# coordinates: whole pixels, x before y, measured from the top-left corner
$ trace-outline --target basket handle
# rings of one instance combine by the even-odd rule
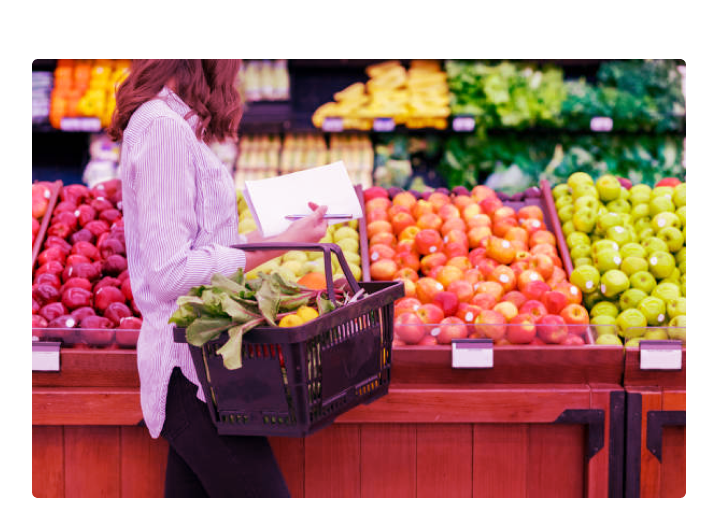
[[[252,243],[230,246],[244,251],[273,250],[291,250],[322,251],[324,260],[326,282],[328,291],[329,299],[335,303],[331,256],[331,252],[334,252],[347,281],[354,293],[356,293],[361,289],[350,269],[347,263],[342,250],[337,244],[331,243],[291,243],[264,242],[260,243]]]

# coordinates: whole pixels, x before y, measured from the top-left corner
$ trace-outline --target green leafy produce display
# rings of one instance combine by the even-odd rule
[[[242,338],[247,331],[262,325],[272,327],[283,326],[282,321],[304,307],[315,307],[317,314],[322,315],[334,310],[335,306],[325,290],[312,289],[287,280],[277,273],[259,273],[257,278],[247,279],[241,269],[229,277],[215,273],[210,284],[192,288],[187,295],[177,298],[178,309],[172,314],[170,322],[186,329],[186,339],[191,345],[202,346],[208,342],[219,338],[223,332],[228,332],[229,340],[218,349],[217,353],[222,356],[225,367],[229,369],[239,369],[242,365]],[[335,302],[343,305],[358,299],[363,290],[353,296],[345,279],[338,279],[335,283]]]

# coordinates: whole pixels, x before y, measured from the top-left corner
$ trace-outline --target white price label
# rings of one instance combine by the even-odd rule
[[[452,125],[453,130],[457,132],[470,132],[474,131],[476,124],[475,119],[470,116],[458,116],[453,118]]]
[[[323,122],[322,126],[322,130],[326,132],[340,132],[344,131],[343,120],[341,117],[326,117]]]
[[[677,341],[642,341],[640,344],[640,366],[641,370],[682,370],[682,353],[681,342]]]
[[[590,126],[591,130],[597,132],[608,132],[612,131],[613,127],[613,119],[609,117],[594,117],[591,119]]]
[[[493,342],[490,340],[456,340],[452,342],[452,368],[493,368]]]
[[[373,130],[377,132],[393,132],[395,129],[395,122],[393,118],[387,118],[375,118],[373,122]]]
[[[32,371],[51,371],[55,372],[60,371],[60,343],[56,342],[43,342],[35,341],[33,335],[32,352]]]

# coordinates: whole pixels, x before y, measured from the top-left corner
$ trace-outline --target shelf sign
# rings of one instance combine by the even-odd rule
[[[99,118],[85,117],[63,117],[61,120],[61,130],[72,132],[100,132],[102,128],[101,122]]]
[[[640,370],[682,370],[682,342],[678,340],[644,340],[640,342]]]
[[[373,130],[377,132],[393,132],[395,129],[395,122],[393,118],[385,117],[381,117],[377,118],[374,118],[373,125]]]
[[[592,117],[590,124],[590,130],[597,132],[608,132],[612,131],[613,127],[613,119],[609,117],[602,117]]]
[[[452,341],[452,368],[493,368],[493,341],[489,339],[459,339]]]
[[[471,116],[457,116],[453,118],[452,125],[453,131],[458,132],[473,132],[475,128],[476,124],[475,119]]]
[[[325,132],[341,132],[344,130],[343,121],[342,117],[325,117],[322,126],[322,130]]]
[[[52,371],[56,372],[60,371],[60,352],[61,342],[50,342],[32,341],[32,371]]]

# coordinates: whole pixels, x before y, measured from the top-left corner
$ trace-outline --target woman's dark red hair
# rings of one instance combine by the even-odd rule
[[[119,141],[133,114],[141,104],[154,98],[171,79],[175,82],[175,93],[192,109],[188,117],[195,114],[201,119],[196,131],[198,138],[206,142],[237,137],[237,131],[243,110],[242,100],[237,87],[237,79],[241,64],[240,59],[133,59],[131,65],[129,75],[118,88],[116,94],[116,107],[108,133],[114,141]]]

